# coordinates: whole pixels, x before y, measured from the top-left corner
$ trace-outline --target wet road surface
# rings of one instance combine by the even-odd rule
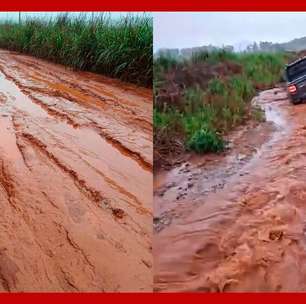
[[[267,120],[273,123],[274,127],[259,148],[239,166],[231,165],[236,163],[231,154],[224,159],[228,164],[221,163],[223,168],[234,168],[228,175],[225,169],[221,175],[218,163],[207,173],[212,179],[208,181],[199,174],[192,180],[194,187],[184,196],[178,200],[170,200],[171,195],[186,183],[193,172],[199,173],[200,168],[191,162],[186,171],[186,163],[173,170],[183,170],[186,176],[175,179],[173,173],[168,173],[159,184],[155,181],[156,216],[160,219],[165,211],[170,210],[172,214],[171,221],[155,232],[153,244],[154,252],[154,288],[158,291],[200,291],[204,292],[219,291],[306,291],[306,104],[292,106],[286,98],[286,92],[281,88],[275,88],[261,93],[255,100],[265,108]],[[159,190],[173,182],[161,196]],[[252,138],[256,143],[256,133]],[[238,155],[238,160],[245,159]],[[247,143],[242,140],[241,145]],[[223,186],[211,187],[219,184]],[[259,131],[258,136],[262,138]]]
[[[152,254],[151,250],[152,222],[152,91],[90,73],[75,72],[64,67],[30,57],[0,50],[0,248],[0,291],[139,291],[152,290]]]

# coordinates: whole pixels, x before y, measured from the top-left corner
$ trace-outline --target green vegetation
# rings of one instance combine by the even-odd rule
[[[208,151],[217,152],[224,149],[224,144],[223,140],[213,131],[214,130],[201,128],[195,131],[192,136],[189,140],[188,143],[188,147],[196,152],[200,153],[204,151]]]
[[[50,20],[40,19],[28,19],[19,24],[15,22],[9,21],[0,24],[0,48],[21,52],[63,64],[77,69],[91,71],[107,75],[148,87],[152,85],[152,59],[153,31],[152,18],[147,15],[137,16],[128,15],[119,19],[113,19],[108,15],[102,15],[91,18],[81,14],[77,17],[70,17],[69,14],[64,14]]]
[[[198,153],[222,151],[226,147],[222,136],[250,117],[261,122],[264,118],[263,112],[258,108],[251,106],[250,102],[257,90],[271,87],[280,81],[284,66],[288,59],[286,53],[246,53],[239,54],[222,51],[220,52],[196,54],[189,59],[157,58],[154,62],[154,91],[155,95],[154,108],[154,135],[155,159],[157,163],[162,161],[161,158],[167,158],[167,145],[170,150],[176,140],[181,140],[184,144],[185,150],[191,150]]]

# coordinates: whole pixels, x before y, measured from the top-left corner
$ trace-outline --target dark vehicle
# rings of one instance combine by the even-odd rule
[[[285,75],[287,82],[287,88],[288,94],[290,97],[292,103],[294,104],[298,104],[305,100],[306,100],[306,57],[303,57],[287,65],[285,71]]]

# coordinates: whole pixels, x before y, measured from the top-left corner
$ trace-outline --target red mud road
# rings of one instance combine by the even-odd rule
[[[176,205],[169,199],[171,188],[178,189],[184,187],[184,180],[171,176],[168,181],[173,183],[161,197],[156,194],[158,216],[162,219],[161,202],[165,203],[163,209],[172,209],[171,222],[166,224],[155,233],[153,245],[154,251],[154,290],[164,291],[306,291],[306,104],[292,106],[286,98],[286,93],[280,88],[261,92],[256,101],[265,108],[267,120],[273,122],[275,128],[250,159],[227,175],[227,170],[223,170],[223,174],[215,174],[213,181],[209,181],[204,177],[191,175],[200,168],[191,164],[187,170],[194,187]],[[219,187],[208,187],[214,180]],[[215,171],[219,172],[217,165]]]
[[[89,73],[74,72],[61,66],[26,56],[0,51],[0,242],[0,290],[7,291],[105,291],[152,290],[151,229],[152,221],[152,91]]]

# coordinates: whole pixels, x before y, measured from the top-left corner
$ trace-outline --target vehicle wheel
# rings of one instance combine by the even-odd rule
[[[299,100],[291,100],[292,104],[295,105],[299,104],[302,102]]]

